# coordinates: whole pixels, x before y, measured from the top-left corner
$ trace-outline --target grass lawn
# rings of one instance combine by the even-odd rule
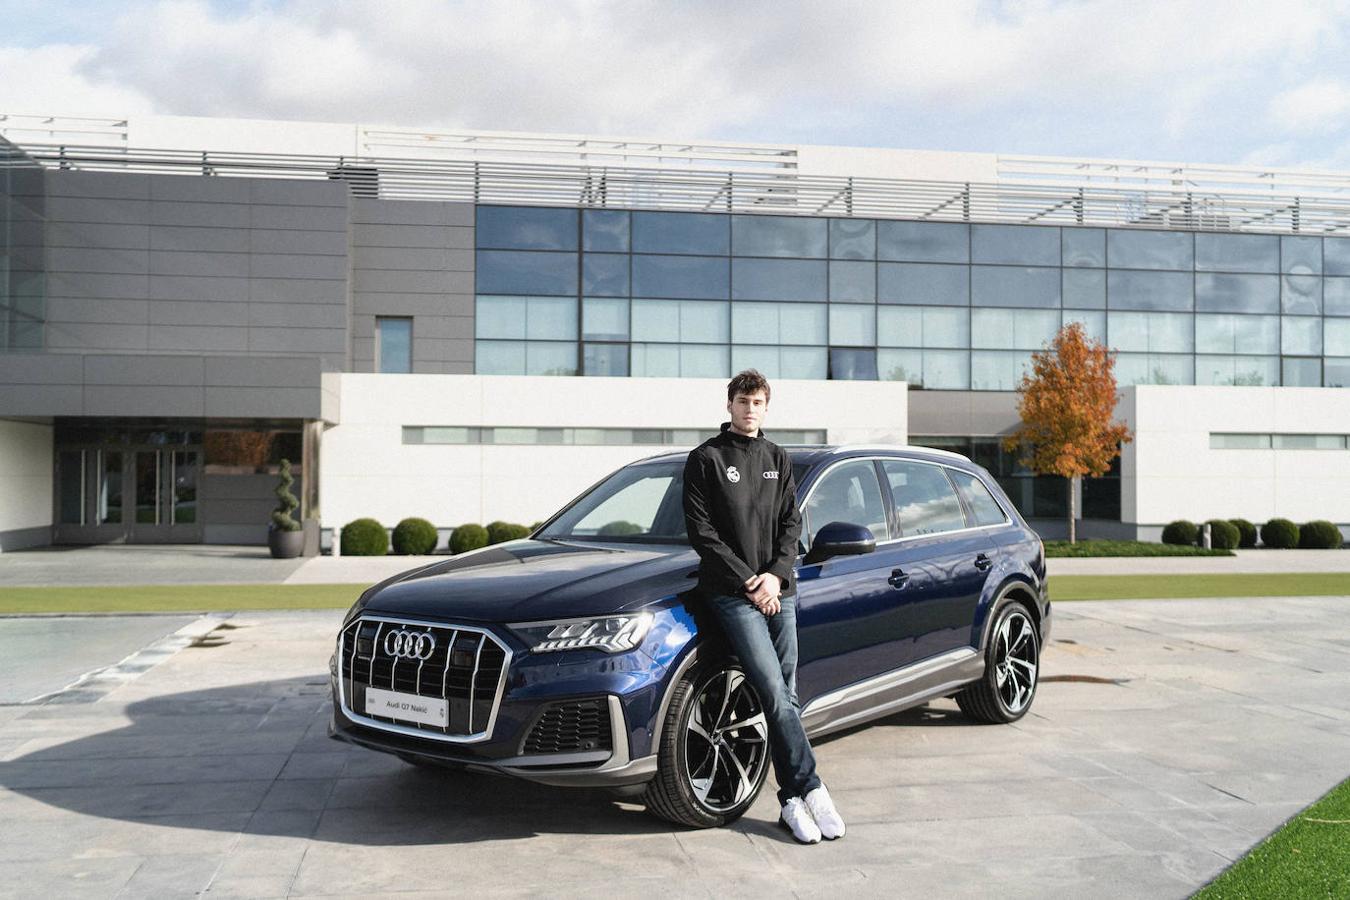
[[[347,609],[368,585],[360,584],[314,584],[292,585],[253,584],[213,584],[209,585],[167,585],[76,587],[28,587],[0,588],[0,613],[141,612],[197,612],[258,609]]]
[[[1136,599],[1147,598],[1171,599],[1176,598],[1342,595],[1350,596],[1350,573],[1287,573],[1265,574],[1224,573],[1220,574],[1146,574],[1122,576],[1116,575],[1059,575],[1048,578],[1051,601]]]
[[[1182,545],[1173,545],[1144,541],[1091,539],[1078,541],[1072,544],[1067,541],[1044,541],[1047,558],[1163,556],[1235,556],[1231,550]]]
[[[1197,894],[1192,900],[1226,900],[1230,898],[1341,898],[1350,896],[1350,782],[1349,778],[1287,823]]]

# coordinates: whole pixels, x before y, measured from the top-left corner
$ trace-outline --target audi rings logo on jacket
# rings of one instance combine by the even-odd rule
[[[429,632],[423,632],[401,629],[387,633],[383,646],[385,653],[389,656],[407,659],[426,660],[433,654],[436,644],[436,638]]]

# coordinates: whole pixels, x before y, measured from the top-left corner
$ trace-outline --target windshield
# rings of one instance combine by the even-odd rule
[[[536,536],[543,539],[587,540],[686,543],[687,539],[683,510],[683,471],[685,459],[630,466],[621,469],[566,509]]]

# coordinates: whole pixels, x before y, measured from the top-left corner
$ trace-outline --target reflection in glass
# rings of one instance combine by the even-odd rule
[[[1286,386],[1294,386],[1317,387],[1322,385],[1321,360],[1317,358],[1306,358],[1284,357],[1282,361],[1282,384]]]
[[[986,309],[972,308],[971,313],[971,347],[976,348],[1003,349],[1028,349],[1039,350],[1054,337],[1061,324],[1061,313],[1057,310]]]
[[[1338,358],[1326,357],[1324,369],[1324,386],[1331,387],[1350,387],[1350,358],[1344,357]]]
[[[635,299],[632,303],[632,337],[638,341],[697,343],[728,342],[730,338],[729,304],[723,302]]]
[[[1322,318],[1314,316],[1309,317],[1285,316],[1281,319],[1281,353],[1287,355],[1320,355],[1322,351]]]
[[[1124,351],[1173,352],[1191,352],[1194,346],[1192,316],[1184,314],[1167,313],[1117,312],[1108,312],[1108,332],[1110,347]]]
[[[398,317],[376,317],[376,347],[377,371],[381,373],[410,373],[412,369],[412,318]]]
[[[827,523],[839,521],[862,526],[871,530],[876,542],[889,539],[886,511],[875,469],[870,459],[842,463],[832,468],[812,489],[804,505],[804,543],[810,547],[816,533]]]
[[[877,311],[878,344],[882,346],[967,349],[970,345],[970,312],[969,308],[881,306]]]
[[[633,343],[631,353],[631,372],[636,377],[729,377],[729,348],[723,345],[661,344]]]
[[[1196,385],[1240,385],[1273,386],[1279,384],[1279,356],[1197,355],[1195,366]]]
[[[905,381],[913,388],[938,389],[969,389],[969,352],[962,350],[899,349],[878,349],[878,373],[882,380]]]
[[[575,295],[577,291],[577,259],[575,253],[526,252],[518,251],[479,250],[476,255],[476,287],[479,292],[487,294],[526,294]]]
[[[116,451],[99,451],[100,461],[100,481],[97,500],[97,523],[102,525],[123,523],[123,453]]]
[[[1047,308],[1060,306],[1060,269],[1002,266],[972,266],[971,301],[974,307],[1030,307]]]
[[[823,258],[827,255],[828,234],[827,220],[813,217],[734,215],[732,219],[732,254],[739,256]]]
[[[662,212],[633,212],[632,217],[632,248],[635,253],[689,254],[696,255],[728,255],[730,247],[729,216],[717,214]]]
[[[137,524],[160,524],[160,451],[135,453],[135,509],[136,513],[135,520]]]
[[[1329,356],[1350,356],[1350,319],[1326,318],[1324,322],[1324,353]]]
[[[1101,269],[1073,269],[1067,268],[1062,270],[1062,302],[1065,307],[1085,309],[1100,309],[1106,307],[1106,271]]]
[[[589,340],[627,340],[629,336],[629,303],[628,299],[608,298],[588,298],[583,300],[583,338]]]
[[[962,506],[950,482],[940,467],[929,464],[905,460],[884,460],[882,465],[891,489],[899,536],[912,536],[956,530],[966,527]],[[1004,521],[1000,512],[996,521]]]
[[[1350,278],[1323,278],[1323,296],[1324,314],[1330,316],[1350,316]]]
[[[1323,269],[1322,250],[1323,243],[1321,238],[1286,235],[1281,237],[1281,273],[1297,275],[1320,275]]]
[[[732,341],[743,344],[787,344],[824,345],[827,341],[827,307],[821,304],[771,303],[736,302],[732,304]]]
[[[729,295],[729,261],[725,258],[633,255],[632,260],[632,287],[634,295],[648,297],[702,299],[727,299]]]
[[[1280,240],[1274,235],[1221,234],[1199,233],[1195,236],[1195,267],[1197,271],[1207,271],[1249,273],[1278,273],[1280,269]]]
[[[577,346],[575,342],[561,342],[526,341],[525,375],[571,376],[577,374]]]
[[[832,261],[829,265],[829,299],[834,302],[873,302],[876,298],[876,265],[872,262],[846,261]]]
[[[481,339],[521,339],[525,337],[526,297],[498,296],[478,296],[476,301],[475,336]]]
[[[1113,309],[1160,310],[1189,310],[1193,308],[1193,296],[1194,276],[1188,273],[1113,270],[1108,272],[1108,307]]]
[[[1088,338],[1103,343],[1107,341],[1106,315],[1105,311],[1089,310],[1071,310],[1065,309],[1062,314],[1062,325],[1066,325],[1072,322],[1080,322],[1084,327],[1084,332]]]
[[[478,340],[475,344],[475,373],[489,375],[525,375],[525,345],[524,341]]]
[[[877,380],[877,358],[875,349],[844,349],[832,347],[829,352],[829,378],[836,380]]]
[[[969,305],[970,274],[969,267],[956,265],[878,263],[878,301],[884,303],[897,303],[917,305]]]
[[[1134,384],[1194,384],[1194,357],[1189,355],[1176,355],[1129,353],[1118,353],[1115,371],[1119,386]]]
[[[965,263],[969,261],[969,235],[967,225],[960,224],[882,220],[877,226],[877,259],[901,261],[952,263]]]
[[[626,211],[586,209],[582,211],[583,237],[583,249],[590,251],[626,252],[630,249],[629,238],[629,220],[630,214]]]
[[[1109,230],[1107,234],[1108,265],[1113,268],[1130,269],[1158,269],[1190,271],[1194,268],[1194,255],[1192,235],[1186,232],[1174,232],[1135,230]]]
[[[1045,266],[1058,267],[1060,260],[1060,234],[1058,228],[1042,226],[992,225],[971,225],[971,258],[974,263],[995,264],[1017,266]]]
[[[588,376],[625,376],[629,375],[628,362],[628,348],[626,344],[607,344],[585,343],[583,347],[583,373]]]
[[[873,220],[851,219],[829,219],[830,258],[835,259],[848,259],[873,260],[876,256],[876,224]]]
[[[732,298],[740,300],[823,301],[827,300],[827,264],[823,261],[776,259],[745,259],[737,258],[732,260]]]
[[[475,240],[477,247],[528,250],[577,250],[577,211],[573,209],[558,209],[538,207],[517,207],[477,206]]]
[[[1279,350],[1279,318],[1274,316],[1232,314],[1228,315],[1197,314],[1195,318],[1195,332],[1196,350],[1201,353],[1240,354],[1277,354]]]
[[[1327,275],[1344,276],[1350,275],[1350,238],[1325,237],[1323,241],[1323,273]]]
[[[1275,275],[1247,275],[1198,273],[1195,277],[1195,308],[1199,311],[1271,313],[1278,313],[1280,306],[1280,277]]]
[[[1284,275],[1281,281],[1281,303],[1282,311],[1287,314],[1320,314],[1322,310],[1322,278],[1314,275]]]
[[[869,305],[841,305],[829,306],[829,343],[836,346],[876,346],[876,307]]]
[[[971,356],[971,387],[975,390],[1015,390],[1023,375],[1030,369],[1031,353],[1022,351],[972,351]]]
[[[62,451],[58,452],[58,468],[59,524],[85,525],[84,509],[85,489],[85,451],[80,450],[70,451]]]
[[[628,255],[587,253],[583,255],[582,293],[590,295],[601,296],[629,296],[629,259]]]
[[[732,348],[732,369],[739,372],[747,368],[756,368],[769,378],[815,379],[824,381],[829,373],[826,347],[738,345]]]
[[[197,522],[197,495],[198,453],[190,451],[173,451],[172,456],[172,491],[171,524],[191,524]]]
[[[1061,231],[1062,266],[1074,267],[1104,268],[1106,264],[1105,239],[1105,230],[1098,228],[1064,227]]]

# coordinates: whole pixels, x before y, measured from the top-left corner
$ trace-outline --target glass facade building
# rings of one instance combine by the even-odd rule
[[[916,389],[1013,391],[1030,358],[1065,322],[1078,321],[1117,352],[1118,383],[1350,386],[1350,238],[1263,234],[531,207],[478,206],[476,216],[475,372],[482,374],[721,377],[750,366],[776,378],[906,380]]]

